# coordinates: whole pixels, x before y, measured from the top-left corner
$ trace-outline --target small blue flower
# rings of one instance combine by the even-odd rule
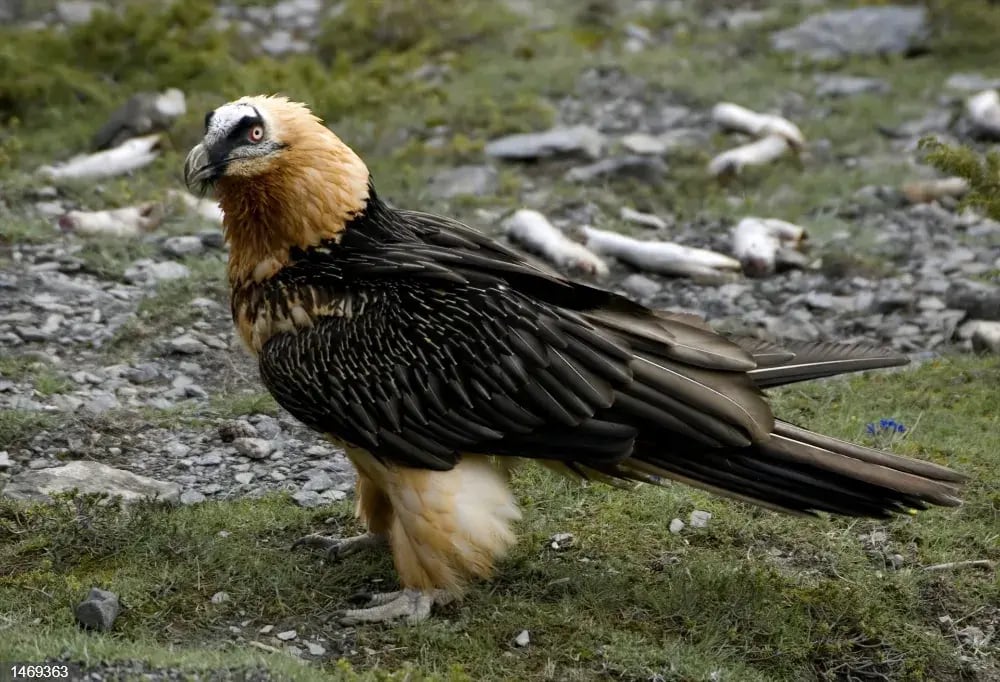
[[[870,435],[877,435],[885,433],[905,433],[908,427],[894,419],[882,418],[877,423],[873,422],[866,424],[866,432]]]

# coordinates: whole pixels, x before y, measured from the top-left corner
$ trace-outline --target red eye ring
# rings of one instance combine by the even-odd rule
[[[264,130],[262,126],[258,125],[253,125],[249,130],[247,134],[248,140],[253,143],[258,143],[263,139],[264,135]]]

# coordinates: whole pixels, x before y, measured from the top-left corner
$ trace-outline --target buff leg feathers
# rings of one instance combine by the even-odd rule
[[[313,535],[300,539],[295,545],[324,548],[332,559],[387,544],[391,550],[401,586],[399,591],[367,595],[366,607],[338,612],[342,624],[372,623],[400,619],[417,622],[427,619],[434,605],[442,605],[461,597],[469,580],[486,577],[492,572],[494,564],[516,540],[509,525],[521,516],[508,487],[508,471],[499,468],[487,457],[467,456],[450,471],[434,471],[385,466],[363,451],[348,449],[348,456],[358,470],[356,514],[369,530],[365,535],[344,539]]]

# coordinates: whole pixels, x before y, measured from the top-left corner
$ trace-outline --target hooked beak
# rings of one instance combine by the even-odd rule
[[[203,194],[221,174],[222,167],[218,164],[213,164],[210,160],[208,153],[203,144],[199,143],[193,147],[187,156],[184,167],[184,180],[187,187],[193,192]]]

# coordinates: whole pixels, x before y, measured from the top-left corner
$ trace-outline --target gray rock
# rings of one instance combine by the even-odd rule
[[[947,292],[945,300],[949,308],[964,310],[968,313],[969,317],[985,320],[1000,320],[1000,286],[971,280],[963,280],[954,284]]]
[[[798,25],[772,34],[771,42],[774,49],[783,52],[791,52],[819,60],[832,59],[853,55],[865,56],[907,54],[921,46],[928,36],[928,19],[925,7],[885,6],[832,11],[808,17]]]
[[[234,480],[238,483],[243,485],[247,485],[252,482],[255,477],[254,472],[242,472],[234,475]]]
[[[559,156],[581,156],[589,158],[598,158],[604,146],[604,137],[596,130],[588,126],[581,125],[567,128],[556,128],[542,132],[510,135],[491,141],[486,145],[485,152],[490,157],[512,160],[528,160]]]
[[[164,451],[167,456],[174,459],[180,459],[188,455],[191,451],[191,447],[178,441],[174,441],[167,443],[164,447]]]
[[[689,521],[691,528],[702,528],[707,527],[709,521],[712,517],[712,513],[701,510],[695,510],[690,513]]]
[[[161,481],[93,461],[73,461],[62,466],[23,472],[13,477],[1,494],[11,499],[31,501],[51,502],[50,495],[75,489],[82,493],[104,493],[128,503],[151,497],[161,501],[176,502],[180,499],[180,487],[176,483]]]
[[[188,489],[181,494],[180,499],[181,504],[188,505],[197,504],[206,501],[206,496],[200,492],[192,489]]]
[[[334,486],[334,482],[328,474],[324,473],[320,473],[310,478],[302,487],[302,491],[309,491],[322,492],[328,490]]]
[[[206,350],[205,344],[190,334],[184,334],[170,340],[169,343],[170,350],[175,353],[189,355],[200,354]]]
[[[946,88],[968,92],[979,92],[985,90],[1000,89],[1000,78],[988,78],[978,74],[957,73],[950,76],[945,83]]]
[[[195,458],[194,463],[200,466],[217,466],[223,463],[223,456],[217,451],[212,451]]]
[[[650,299],[662,290],[662,285],[658,282],[644,275],[636,273],[628,276],[622,281],[621,286],[623,290],[633,297],[641,301]]]
[[[549,538],[548,545],[552,550],[564,550],[572,547],[575,542],[575,536],[571,533],[562,532],[555,534]]]
[[[263,51],[272,56],[280,56],[288,54],[301,54],[309,51],[310,47],[307,42],[294,38],[290,31],[283,29],[273,31],[259,42],[260,47]]]
[[[641,155],[664,155],[669,149],[667,142],[662,137],[641,133],[635,133],[622,137],[621,142],[622,146],[628,151],[634,154]]]
[[[198,254],[204,251],[205,247],[202,241],[199,237],[191,235],[184,235],[166,238],[162,245],[163,250],[170,255],[180,257],[191,255]]]
[[[97,3],[86,0],[65,0],[57,3],[56,8],[56,14],[60,22],[69,25],[83,24],[90,21],[97,6]]]
[[[684,528],[686,524],[680,519],[675,518],[670,521],[669,527],[669,531],[674,534],[680,533]]]
[[[987,352],[995,354],[1000,354],[1000,322],[992,321],[979,321],[978,325],[974,328],[971,338],[973,349],[979,352]]]
[[[272,439],[278,436],[281,432],[281,427],[277,419],[268,415],[257,415],[251,419],[254,427],[261,438]]]
[[[275,635],[279,640],[284,641],[289,641],[295,639],[297,636],[297,632],[294,630],[290,630],[286,631],[280,632]]]
[[[149,286],[154,286],[160,282],[186,278],[191,275],[189,268],[183,264],[172,261],[155,262],[148,259],[142,259],[132,264],[124,273],[125,280],[131,283]]]
[[[434,197],[448,199],[460,196],[485,196],[496,192],[498,181],[498,173],[494,167],[483,165],[467,165],[440,171],[430,180],[429,191]]]
[[[125,370],[121,375],[132,383],[143,384],[149,383],[155,380],[161,376],[159,368],[154,363],[141,363]]]
[[[6,451],[0,451],[0,470],[8,469],[13,466],[13,463],[8,452]]]
[[[889,84],[883,80],[875,78],[848,76],[832,74],[817,74],[814,78],[817,84],[816,95],[822,97],[844,97],[870,93],[887,93],[890,89]]]
[[[254,460],[260,460],[265,459],[271,455],[275,450],[275,446],[271,441],[260,438],[238,438],[233,441],[233,445],[239,454]]]
[[[527,647],[530,643],[530,635],[528,630],[523,630],[515,637],[514,641],[515,645],[519,647]]]
[[[120,600],[116,594],[111,592],[92,587],[86,599],[75,607],[74,613],[78,622],[88,628],[103,631],[110,631],[121,610]]]
[[[320,494],[314,491],[306,491],[300,490],[292,495],[292,497],[299,506],[306,508],[314,508],[322,505],[327,502],[321,498]]]
[[[613,177],[630,177],[647,181],[657,181],[666,174],[667,166],[660,158],[652,156],[630,155],[601,160],[587,165],[571,169],[565,175],[566,180],[573,182],[588,182]]]
[[[321,656],[325,655],[326,651],[325,647],[317,643],[311,642],[307,642],[306,646],[311,656]]]

